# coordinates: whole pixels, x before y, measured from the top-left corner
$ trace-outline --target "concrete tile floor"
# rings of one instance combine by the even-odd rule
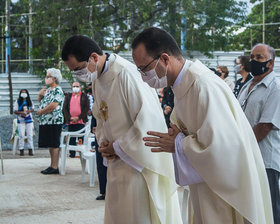
[[[81,167],[79,158],[67,158],[66,167],[66,176],[54,175],[44,175],[39,172],[48,167],[50,162],[48,150],[35,150],[35,157],[28,156],[26,151],[24,158],[17,155],[13,156],[11,151],[3,151],[4,163],[4,168],[5,174],[0,177],[0,224],[102,224],[104,220],[104,201],[96,201],[95,198],[99,193],[97,177],[94,188],[89,188],[89,177],[87,174],[85,183],[81,183]],[[179,188],[179,200],[182,201],[182,194],[183,190]]]
[[[39,172],[49,166],[49,158],[27,158],[17,159],[4,159],[4,168],[5,174],[0,177],[0,224],[81,224],[102,224],[104,219],[104,201],[96,201],[95,198],[99,193],[98,183],[97,181],[94,188],[89,188],[89,177],[87,174],[85,183],[81,183],[81,168],[79,159],[67,159],[67,167],[65,176],[55,175],[44,175]]]

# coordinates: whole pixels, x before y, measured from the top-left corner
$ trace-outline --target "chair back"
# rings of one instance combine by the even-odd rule
[[[67,132],[63,131],[61,134],[60,144],[60,148],[65,147],[67,151],[68,150],[77,150],[81,151],[85,149],[86,150],[90,150],[88,147],[88,140],[91,133],[91,117],[88,117],[88,120],[84,128],[74,132]],[[72,137],[77,137],[75,138],[82,137],[84,138],[82,145],[84,147],[69,145],[70,139]],[[64,142],[65,140],[65,144]]]

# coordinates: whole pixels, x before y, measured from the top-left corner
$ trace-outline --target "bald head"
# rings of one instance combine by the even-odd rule
[[[77,95],[79,94],[81,90],[81,86],[79,82],[73,82],[72,87],[73,92],[76,96]]]
[[[267,57],[267,61],[268,60],[272,59],[275,60],[275,49],[272,47],[266,44],[258,43],[260,44],[256,44],[252,49],[251,52],[252,52],[257,48],[262,51],[263,51],[263,54]]]
[[[81,87],[79,82],[75,81],[77,82],[73,82],[72,87],[79,87],[80,88]]]

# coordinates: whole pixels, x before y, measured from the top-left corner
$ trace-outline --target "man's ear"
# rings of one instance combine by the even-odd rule
[[[98,61],[99,57],[99,55],[97,53],[93,52],[90,54],[90,59],[96,62]]]
[[[271,70],[274,66],[274,60],[272,59],[267,63],[266,67],[270,68]]]
[[[167,53],[163,53],[160,57],[163,61],[164,59],[164,61],[167,66],[170,62],[170,57]]]

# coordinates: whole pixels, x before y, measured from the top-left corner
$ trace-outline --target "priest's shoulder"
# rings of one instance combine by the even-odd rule
[[[135,67],[135,69],[137,69],[135,65],[126,59],[116,54],[115,53],[116,58],[115,63],[117,63],[119,66],[124,68],[125,70],[126,68],[129,69],[131,67]]]
[[[191,71],[189,72],[195,75],[201,76],[202,75],[206,75],[212,73],[212,71],[205,65],[199,60],[198,59],[194,59],[192,64],[190,66],[188,70]]]

